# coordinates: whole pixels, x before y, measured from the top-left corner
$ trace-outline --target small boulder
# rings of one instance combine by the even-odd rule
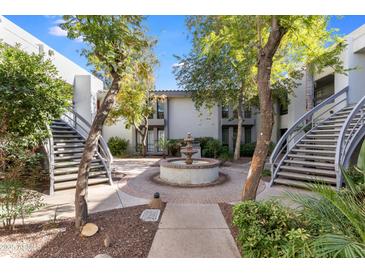
[[[110,247],[111,244],[111,240],[108,234],[107,234],[104,239],[104,245],[106,248]]]
[[[88,223],[83,226],[81,231],[81,235],[85,237],[90,237],[94,235],[98,232],[98,226],[92,223]]]

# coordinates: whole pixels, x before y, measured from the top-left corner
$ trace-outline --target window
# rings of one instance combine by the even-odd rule
[[[160,140],[165,138],[165,134],[163,129],[158,129],[158,133],[157,131],[158,135],[158,140]],[[163,151],[158,145],[158,151],[161,152]]]
[[[245,127],[244,129],[245,139],[245,143],[247,144],[252,142],[251,135],[251,127]]]
[[[334,75],[332,74],[318,80],[315,82],[314,95],[314,105],[317,105],[329,97],[334,94]]]
[[[164,110],[165,112],[164,106],[164,102],[162,101],[157,101],[157,119],[164,119]]]
[[[247,118],[251,118],[251,111],[252,110],[248,109],[244,111],[244,117]]]
[[[227,127],[223,127],[222,130],[222,145],[229,145],[229,128]]]
[[[154,134],[153,130],[148,130],[147,141],[147,151],[149,152],[153,152],[154,150],[155,145],[154,140]]]
[[[222,107],[221,113],[222,111],[221,115],[223,119],[224,118],[228,119],[229,113],[229,108],[227,107]]]

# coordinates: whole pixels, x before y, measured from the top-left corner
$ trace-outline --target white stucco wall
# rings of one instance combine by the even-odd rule
[[[134,136],[133,131],[133,127],[132,127],[128,129],[125,128],[125,120],[123,119],[119,119],[115,124],[111,125],[104,125],[103,127],[102,134],[105,140],[107,141],[112,137],[118,137],[123,138],[129,140],[129,144],[128,149],[129,153],[134,151],[134,144],[133,140]]]
[[[214,107],[211,112],[206,109],[202,109],[200,113],[195,107],[194,103],[191,98],[187,97],[177,97],[173,98],[168,98],[169,110],[168,118],[169,120],[169,139],[177,139],[186,137],[187,132],[191,132],[193,137],[202,137],[209,136],[215,138],[219,138],[219,122],[218,124],[219,115],[218,106]]]

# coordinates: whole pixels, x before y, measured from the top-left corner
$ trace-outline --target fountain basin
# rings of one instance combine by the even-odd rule
[[[184,159],[180,158],[173,158],[160,161],[160,179],[165,182],[173,185],[186,186],[199,186],[212,184],[216,182],[219,178],[219,166],[220,162],[218,160],[207,158],[201,158],[197,159],[193,158],[193,164],[186,164]]]

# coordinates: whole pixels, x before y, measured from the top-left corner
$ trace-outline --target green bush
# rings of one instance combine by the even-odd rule
[[[241,144],[240,149],[240,155],[243,157],[251,157],[253,156],[256,144],[257,143],[249,143],[247,144]]]
[[[214,138],[212,137],[197,137],[199,138],[195,138],[195,142],[196,141],[200,143],[201,152],[202,151],[207,148],[207,146],[208,142],[214,140]]]
[[[204,149],[202,149],[202,155],[203,157],[212,158],[218,158],[222,150],[222,146],[220,141],[212,138],[213,139],[208,140],[206,144],[205,145]]]
[[[233,154],[230,152],[228,147],[227,146],[223,146],[225,147],[222,147],[218,157],[218,159],[223,163],[221,164],[225,163],[225,162],[233,159]]]
[[[183,141],[180,139],[169,139],[168,142],[168,155],[175,157],[179,157],[180,155],[180,150]]]
[[[21,217],[24,223],[24,218],[30,215],[35,211],[43,206],[41,199],[41,194],[38,192],[24,188],[21,182],[16,180],[2,180],[0,186],[0,219],[3,223],[3,226],[7,229],[14,229],[16,219]]]
[[[309,242],[310,235],[304,227],[303,220],[300,215],[274,201],[257,202],[253,201],[245,201],[233,207],[233,224],[238,228],[238,242],[241,248],[244,257],[262,258],[263,257],[310,257],[308,242]],[[308,253],[302,252],[307,249]]]
[[[127,152],[129,141],[125,139],[118,137],[111,137],[108,141],[108,146],[113,156],[122,157],[126,155],[127,153]]]

